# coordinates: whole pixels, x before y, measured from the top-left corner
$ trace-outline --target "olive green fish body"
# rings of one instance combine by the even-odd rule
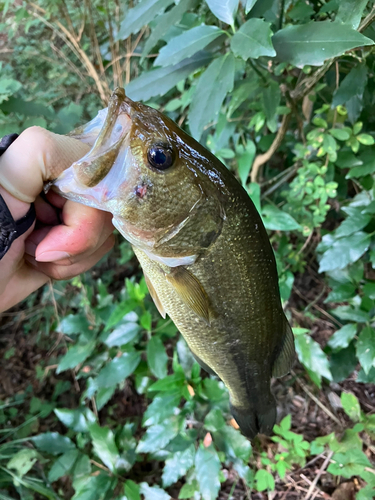
[[[275,422],[276,408],[270,389],[270,378],[288,373],[294,357],[294,345],[292,333],[281,306],[274,254],[260,217],[247,193],[222,163],[169,119],[155,110],[127,98],[122,89],[118,89],[111,99],[108,110],[100,112],[97,118],[75,132],[75,136],[93,145],[89,153],[63,173],[55,183],[62,194],[71,199],[113,213],[113,224],[132,245],[144,271],[150,293],[161,314],[170,316],[184,337],[197,360],[206,370],[219,376],[229,390],[232,413],[244,434],[252,439],[258,432],[270,432]]]

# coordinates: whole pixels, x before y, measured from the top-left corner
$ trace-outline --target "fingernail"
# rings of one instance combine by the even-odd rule
[[[70,256],[67,252],[59,251],[49,251],[47,252],[42,252],[39,256],[35,258],[36,261],[41,262],[50,262],[57,261],[71,257]]]
[[[25,244],[25,253],[33,257],[35,257],[36,245],[32,242],[30,241],[26,241]]]

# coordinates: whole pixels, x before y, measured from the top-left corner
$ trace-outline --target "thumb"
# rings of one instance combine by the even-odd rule
[[[43,189],[44,183],[54,179],[59,176],[61,172],[89,152],[90,146],[72,138],[52,133],[40,127],[35,126],[25,130],[11,145],[0,158],[0,184],[15,197],[28,203],[32,203]]]

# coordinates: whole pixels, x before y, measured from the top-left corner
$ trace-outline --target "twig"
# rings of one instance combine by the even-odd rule
[[[290,113],[285,115],[284,115],[280,126],[273,142],[267,152],[259,155],[255,159],[252,167],[251,174],[251,182],[253,183],[257,182],[257,179],[260,167],[270,159],[279,147],[281,144],[287,131],[288,126],[290,118]]]
[[[310,487],[304,499],[305,500],[309,500],[309,499],[317,484],[321,476],[325,470],[328,466],[329,463],[334,452],[330,451],[327,456],[319,470],[310,486]]]
[[[318,399],[312,394],[305,384],[298,379],[294,371],[291,371],[292,375],[296,377],[296,381],[300,386],[305,393],[327,414],[341,429],[342,425],[342,424],[338,418]]]

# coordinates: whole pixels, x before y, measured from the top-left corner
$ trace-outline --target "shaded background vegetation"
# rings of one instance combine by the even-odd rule
[[[260,436],[251,444],[237,431],[228,411],[228,397],[222,383],[201,371],[170,320],[161,320],[148,294],[142,275],[128,244],[119,238],[117,247],[90,272],[67,282],[52,283],[0,318],[2,359],[0,370],[0,498],[162,500],[170,498],[217,499],[322,498],[366,500],[375,497],[375,352],[374,213],[375,134],[373,1],[252,0],[191,0],[93,1],[40,1],[36,3],[3,1],[0,34],[0,136],[35,124],[63,134],[92,117],[104,106],[114,86],[124,85],[129,96],[162,110],[221,159],[238,177],[261,213],[277,257],[282,301],[295,332],[298,360],[291,374],[273,385],[279,404],[279,422],[270,438]]]

